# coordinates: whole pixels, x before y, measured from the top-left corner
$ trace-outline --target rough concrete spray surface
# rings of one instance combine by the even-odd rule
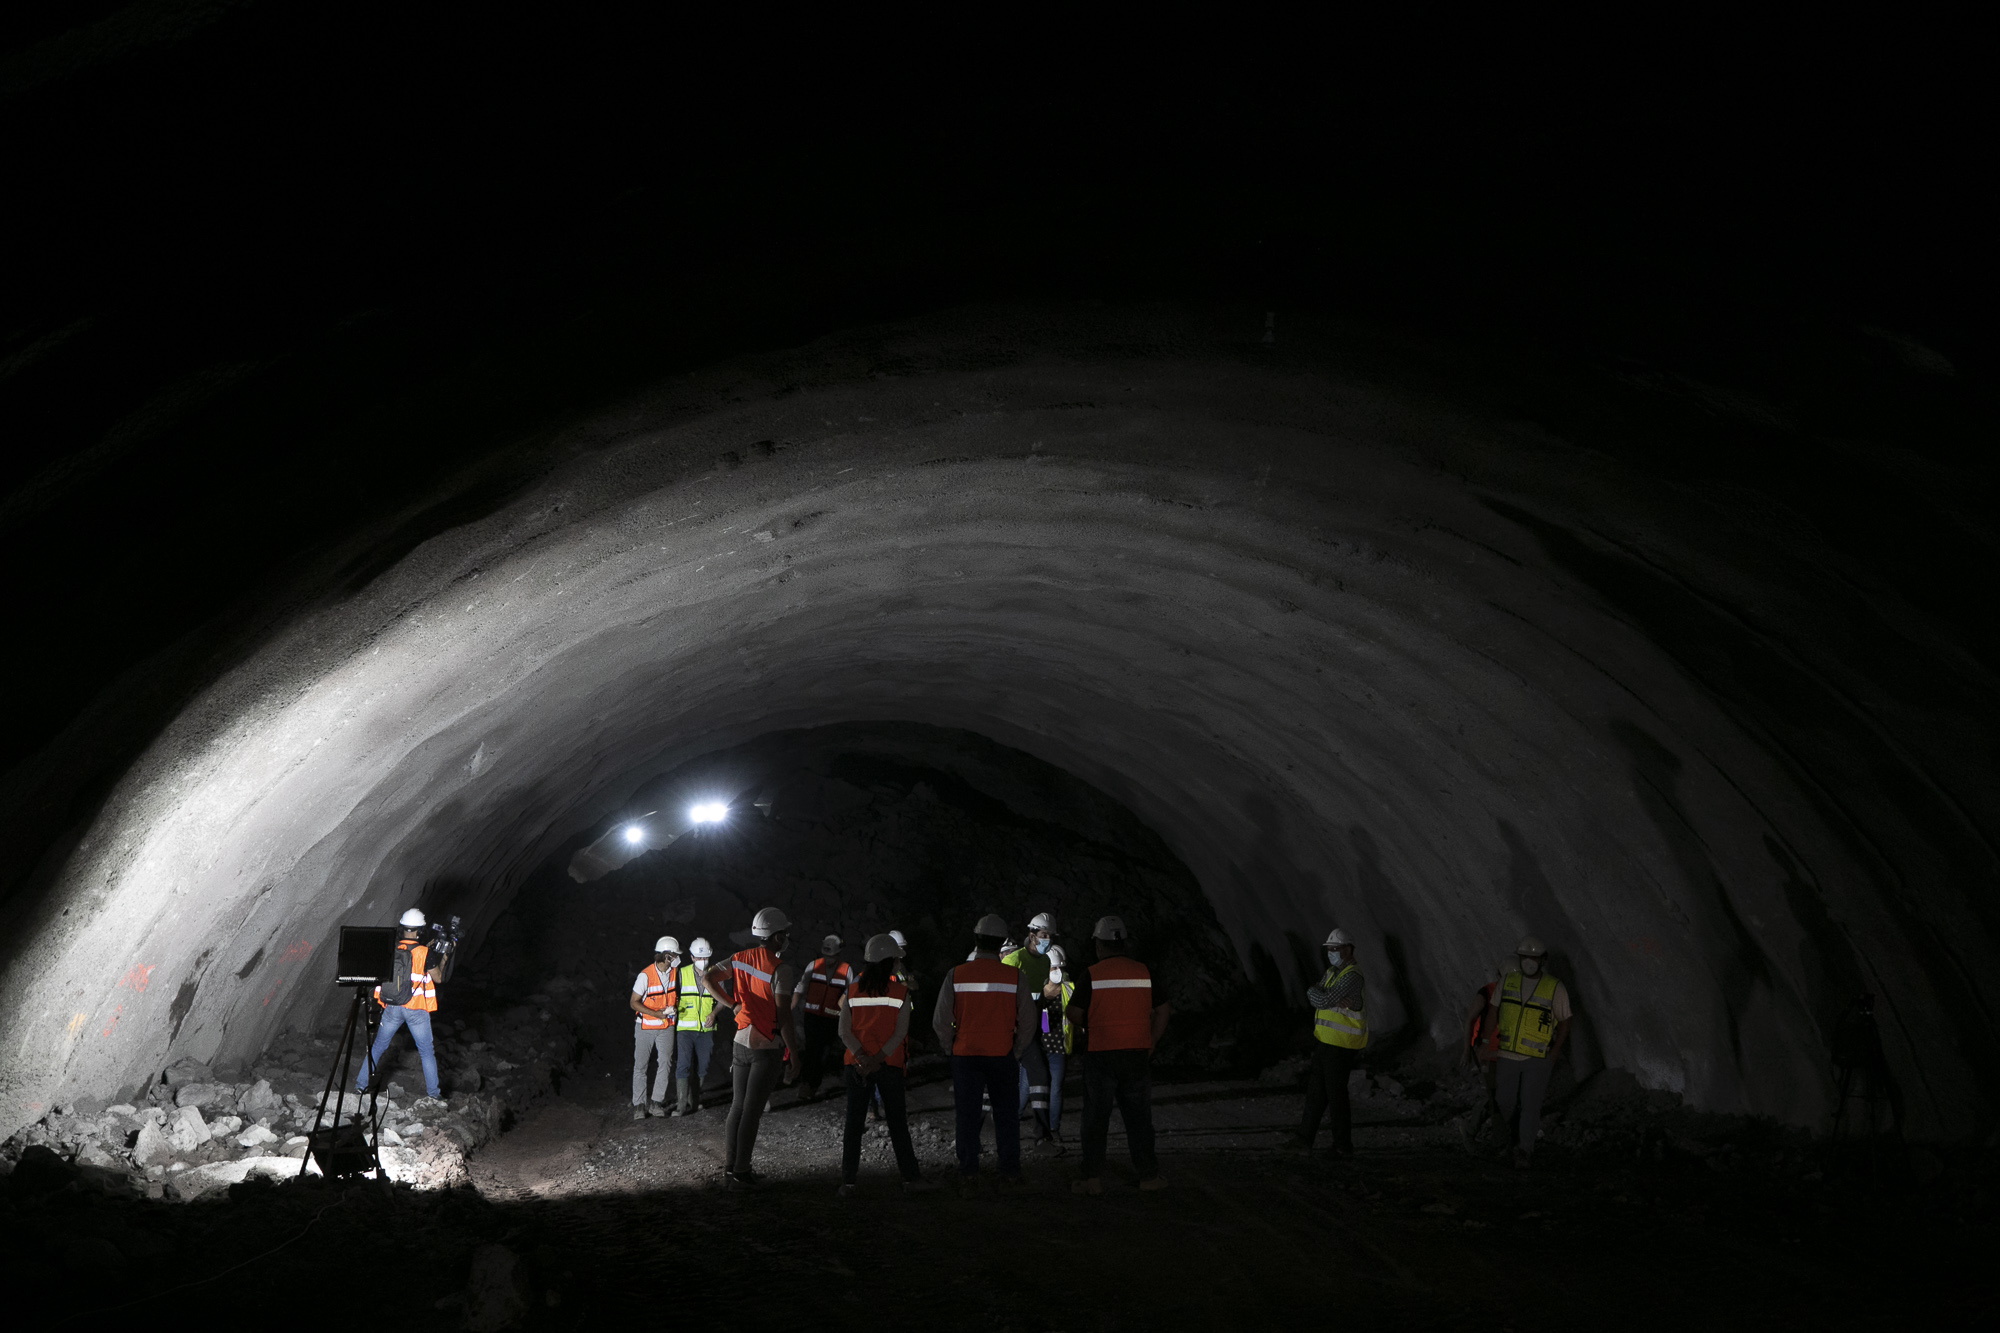
[[[1378,968],[1377,1031],[1426,1017],[1431,1040],[1454,1043],[1463,996],[1523,932],[1546,938],[1607,1063],[1707,1108],[1820,1124],[1831,1110],[1826,1041],[1853,991],[1875,990],[1917,1134],[1963,1136],[1991,1116],[1992,908],[1994,789],[1974,759],[1992,678],[1889,589],[1858,579],[1803,526],[1726,490],[1657,483],[1605,448],[1471,407],[1367,338],[1297,336],[1273,349],[1192,316],[1104,311],[967,313],[873,330],[683,378],[548,441],[541,480],[487,514],[430,540],[347,600],[290,626],[192,703],[131,772],[11,927],[0,1134],[73,1097],[131,1090],[176,1060],[241,1061],[283,1028],[331,1013],[330,954],[340,925],[385,923],[440,876],[478,886],[467,920],[476,940],[537,864],[605,827],[644,777],[779,728],[894,720],[971,730],[1071,771],[1128,805],[1194,872],[1239,953],[1344,924]],[[1675,400],[1634,390],[1635,413],[1671,414]]]

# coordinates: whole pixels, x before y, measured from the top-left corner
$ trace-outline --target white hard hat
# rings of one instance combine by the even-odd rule
[[[1332,948],[1337,946],[1352,945],[1353,941],[1352,937],[1342,929],[1336,928],[1330,932],[1324,943],[1324,948]]]
[[[1093,938],[1098,940],[1113,941],[1121,941],[1127,938],[1127,928],[1121,917],[1114,915],[1107,915],[1098,920],[1093,931]]]
[[[872,963],[888,959],[901,959],[904,955],[903,947],[890,934],[879,934],[868,939],[865,946],[864,955],[866,962]]]
[[[907,948],[908,944],[907,937],[899,930],[893,929],[887,933],[898,945]]]
[[[841,948],[842,941],[840,936],[833,934],[829,934],[822,939],[821,950],[822,954],[833,954]]]
[[[693,940],[689,950],[691,956],[698,959],[712,957],[712,949],[706,938],[698,937]]]
[[[656,942],[654,948],[657,953],[680,953],[680,942],[673,936],[662,936]]]
[[[1056,933],[1058,929],[1055,916],[1047,911],[1037,914],[1029,923],[1028,927],[1031,931],[1040,930],[1046,930],[1052,933]]]
[[[768,938],[772,935],[788,930],[791,924],[788,917],[778,908],[766,908],[757,913],[752,924],[752,935],[758,938]]]
[[[1052,968],[1058,968],[1066,965],[1066,952],[1059,946],[1052,946],[1047,954]]]
[[[989,913],[979,919],[974,929],[975,935],[1005,939],[1008,933],[1008,928],[1004,920],[996,914]]]
[[[400,926],[407,928],[421,928],[427,925],[426,917],[422,911],[413,907],[402,914],[400,918]]]
[[[1517,947],[1516,954],[1521,957],[1532,957],[1539,958],[1545,956],[1547,951],[1543,942],[1536,937],[1530,936],[1524,938]]]

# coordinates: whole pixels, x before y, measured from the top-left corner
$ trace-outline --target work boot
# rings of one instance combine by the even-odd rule
[[[1040,1156],[1049,1157],[1064,1155],[1067,1150],[1059,1136],[1052,1133],[1044,1135],[1037,1140],[1033,1146],[1033,1150]]]
[[[640,1104],[635,1104],[632,1109],[632,1119],[636,1121],[642,1121],[647,1118],[648,1112],[646,1104],[642,1103]]]
[[[689,1114],[691,1099],[688,1079],[676,1079],[676,1106],[671,1115],[678,1117]]]
[[[658,1118],[665,1118],[668,1113],[663,1101],[649,1101],[646,1108],[649,1115]]]
[[[1071,1189],[1073,1194],[1094,1196],[1103,1194],[1103,1183],[1101,1178],[1094,1177],[1072,1181]]]
[[[907,1194],[931,1193],[940,1191],[943,1187],[936,1182],[920,1178],[902,1182],[902,1191]]]
[[[1143,1179],[1138,1182],[1138,1188],[1143,1191],[1159,1191],[1167,1188],[1167,1184],[1161,1176],[1154,1176]]]
[[[1531,1169],[1532,1157],[1530,1152],[1517,1146],[1512,1151],[1512,1163],[1515,1169],[1525,1171]]]
[[[856,1190],[856,1185],[852,1183],[843,1183],[837,1189],[836,1193],[838,1198],[849,1198],[854,1197]]]

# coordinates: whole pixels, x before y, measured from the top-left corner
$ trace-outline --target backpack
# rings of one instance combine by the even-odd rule
[[[407,947],[398,947],[394,953],[389,979],[380,986],[381,1003],[386,1007],[397,1007],[406,1005],[414,996],[414,987],[411,969],[413,950]]]

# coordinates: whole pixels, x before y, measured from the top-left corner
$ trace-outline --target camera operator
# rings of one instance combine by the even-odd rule
[[[430,1016],[437,1010],[436,987],[446,969],[446,958],[432,958],[432,947],[419,942],[427,923],[423,912],[413,907],[400,917],[401,934],[386,996],[383,985],[376,986],[374,996],[384,1009],[377,1036],[360,1072],[356,1092],[365,1094],[382,1057],[398,1029],[407,1027],[417,1049],[425,1079],[426,1097],[417,1104],[441,1098]]]

